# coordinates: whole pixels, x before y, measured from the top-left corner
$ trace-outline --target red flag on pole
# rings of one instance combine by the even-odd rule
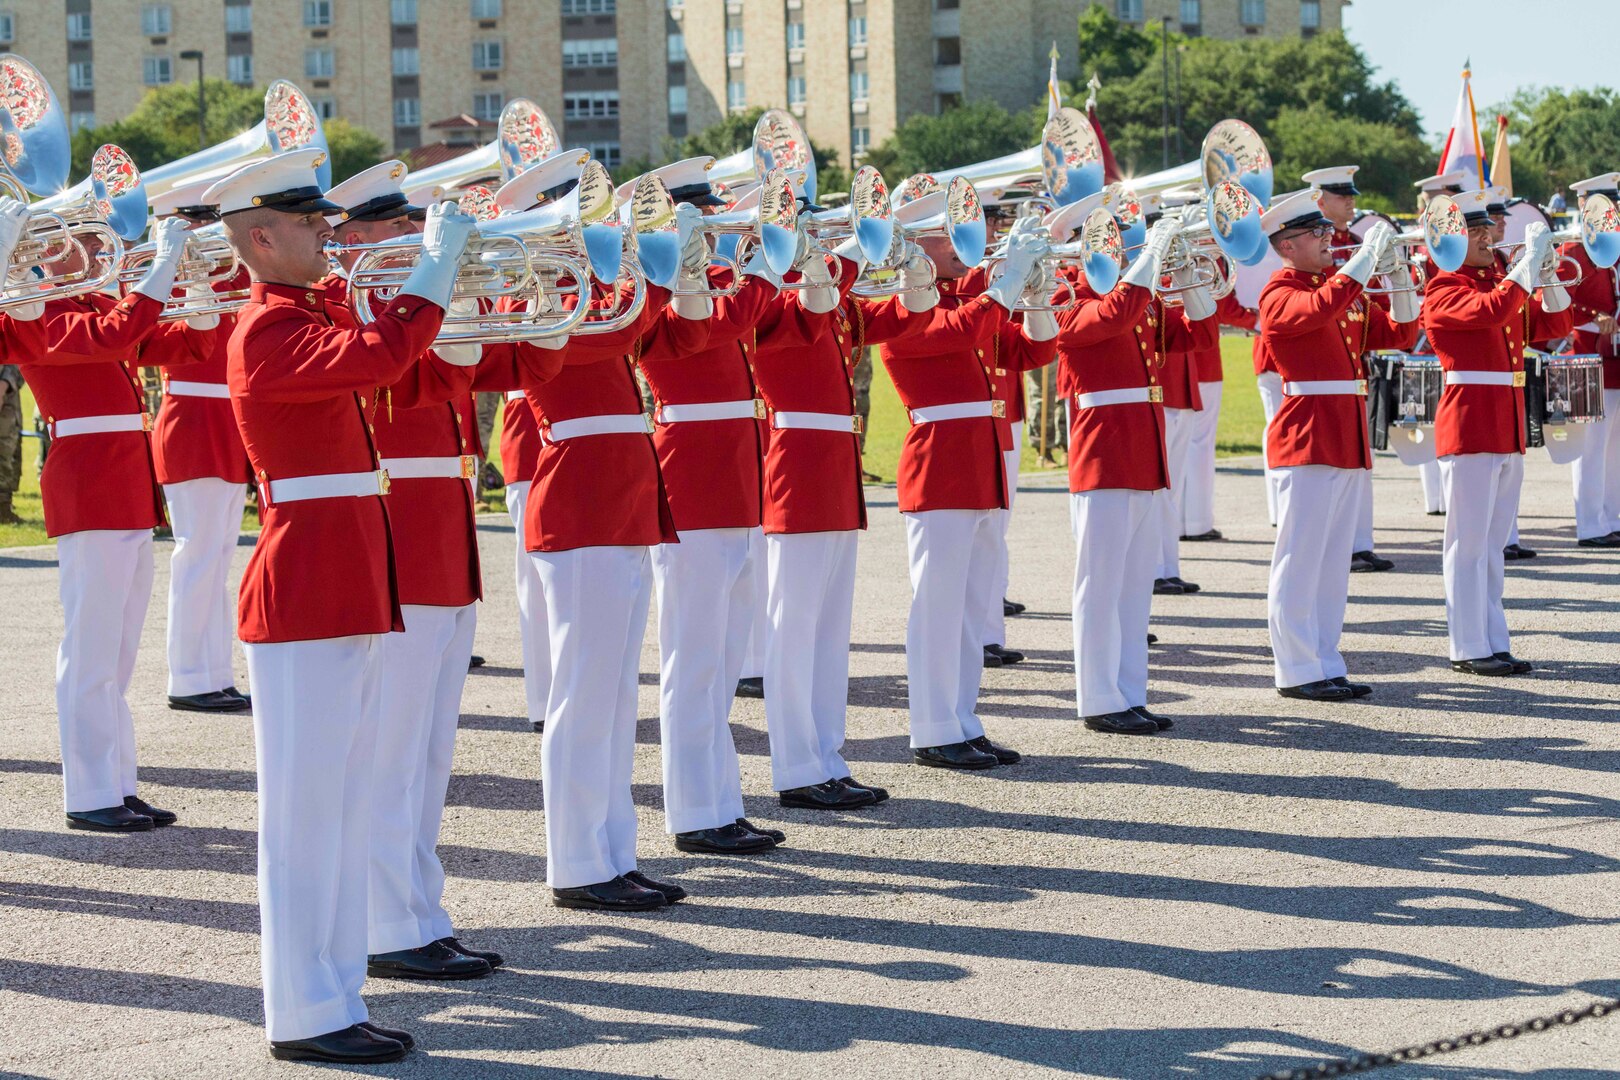
[[[1100,145],[1104,167],[1104,179],[1106,183],[1115,183],[1120,181],[1122,175],[1101,126],[1097,111],[1096,93],[1102,84],[1094,72],[1088,83],[1089,94],[1086,103],[1086,110],[1088,119]]]

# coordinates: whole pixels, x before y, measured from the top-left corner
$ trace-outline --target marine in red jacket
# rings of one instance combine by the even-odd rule
[[[1267,433],[1267,463],[1279,476],[1278,529],[1268,593],[1268,614],[1274,657],[1275,685],[1283,696],[1318,701],[1341,701],[1371,693],[1371,687],[1351,683],[1337,645],[1342,629],[1356,523],[1371,464],[1363,356],[1370,348],[1408,349],[1416,339],[1417,297],[1400,292],[1392,315],[1364,299],[1363,287],[1391,249],[1394,232],[1385,222],[1374,226],[1353,256],[1335,271],[1330,244],[1333,228],[1317,209],[1317,191],[1306,191],[1282,201],[1263,216],[1263,227],[1284,263],[1263,289],[1259,301],[1262,347],[1279,372],[1283,397]],[[1399,284],[1404,267],[1390,271]]]
[[[1584,443],[1572,469],[1577,539],[1582,547],[1620,549],[1620,323],[1620,267],[1598,268],[1582,243],[1566,244],[1561,253],[1575,262],[1581,280],[1568,288],[1574,325],[1574,353],[1601,356],[1603,418],[1583,425]],[[1573,184],[1583,211],[1591,197],[1601,196],[1620,204],[1620,173],[1611,172]],[[1567,275],[1576,268],[1561,264]]]
[[[18,364],[53,439],[41,480],[46,532],[56,539],[64,623],[56,685],[67,825],[71,828],[122,832],[147,830],[177,819],[137,798],[134,725],[126,700],[152,584],[152,528],[164,519],[148,434],[152,425],[138,371],[144,348],[159,341],[163,360],[193,362],[213,349],[213,319],[195,330],[182,323],[157,321],[171,290],[184,241],[177,223],[154,228],[156,255],[145,277],[120,301],[97,292],[66,299],[46,299],[14,308],[0,321],[0,342],[6,361]],[[6,263],[29,215],[26,206],[0,197],[0,252]],[[82,272],[101,250],[95,236],[84,235],[82,244],[46,270],[52,275]]]
[[[1193,417],[1187,444],[1187,461],[1182,484],[1172,490],[1178,492],[1180,540],[1185,541],[1213,541],[1223,539],[1215,525],[1213,504],[1218,423],[1223,399],[1224,378],[1221,346],[1218,335],[1215,343],[1192,353],[1201,407]],[[1215,323],[1254,332],[1257,324],[1257,312],[1243,306],[1234,293],[1229,293],[1216,301]]]
[[[1523,252],[1504,275],[1492,250],[1486,192],[1466,192],[1456,197],[1467,227],[1468,252],[1458,271],[1433,273],[1426,286],[1422,321],[1445,376],[1436,416],[1435,441],[1447,503],[1444,557],[1450,654],[1454,669],[1480,675],[1510,675],[1530,671],[1530,664],[1511,655],[1502,596],[1504,553],[1516,521],[1526,442],[1523,352],[1528,342],[1566,336],[1570,330],[1569,297],[1562,288],[1547,288],[1539,301],[1534,295],[1551,253],[1550,233],[1538,222],[1526,230]]]

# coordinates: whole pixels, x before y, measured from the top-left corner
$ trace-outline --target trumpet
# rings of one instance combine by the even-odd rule
[[[792,269],[799,257],[798,209],[791,180],[780,168],[768,170],[757,188],[738,202],[738,209],[705,215],[694,225],[694,230],[713,242],[712,261],[731,271],[732,282],[725,287],[673,288],[673,294],[683,296],[716,297],[733,295],[741,286],[741,268],[754,246],[759,248],[770,271],[779,276]]]
[[[1100,142],[1086,115],[1071,107],[1064,107],[1046,121],[1039,144],[1029,149],[971,165],[938,171],[935,175],[940,183],[947,183],[958,175],[970,181],[982,197],[998,203],[1009,190],[1027,188],[1044,192],[1057,207],[1068,205],[1096,193],[1104,187],[1104,169]]]
[[[976,265],[985,259],[987,234],[982,205],[973,183],[966,177],[956,176],[946,187],[915,198],[893,210],[895,224],[889,252],[864,272],[851,291],[864,297],[880,297],[930,289],[934,286],[937,274],[925,285],[908,289],[904,282],[904,266],[918,250],[917,241],[926,237],[941,237],[947,239],[957,259],[968,267]],[[921,181],[908,180],[907,186],[914,191],[938,182],[931,177]]]
[[[499,118],[496,138],[453,159],[407,173],[401,184],[410,202],[424,205],[445,198],[456,198],[475,192],[491,196],[493,188],[556,154],[560,142],[555,127],[542,109],[528,98],[515,98],[506,104]],[[480,206],[488,207],[476,197],[462,208],[478,218]]]
[[[29,62],[14,54],[0,55],[0,138],[4,144],[4,154],[0,156],[0,193],[27,203],[30,193],[49,196],[65,188],[70,168],[71,148],[67,120],[48,82]]]
[[[240,267],[235,251],[225,235],[223,225],[217,222],[196,229],[187,234],[184,250],[176,273],[175,289],[182,294],[166,301],[158,321],[173,321],[206,315],[234,313],[250,299],[251,290],[247,288],[222,288],[238,277]],[[140,281],[155,256],[155,244],[145,243],[125,250],[119,264],[117,277],[121,291],[127,292]]]
[[[869,263],[886,259],[892,249],[895,226],[893,210],[886,184],[878,170],[871,166],[862,166],[857,170],[845,205],[800,216],[800,222],[813,242],[812,249],[816,254],[825,253],[832,242],[855,238],[862,254]]]
[[[267,89],[264,101],[264,117],[257,125],[234,137],[146,172],[145,179],[148,195],[161,195],[183,184],[211,175],[222,176],[246,164],[293,150],[312,148],[327,150],[327,143],[318,114],[302,91],[288,80],[275,80]],[[331,185],[331,168],[329,156],[316,169],[316,183],[324,190]]]
[[[1536,288],[1569,287],[1580,283],[1584,276],[1578,260],[1558,252],[1558,246],[1579,241],[1596,268],[1606,269],[1620,262],[1620,212],[1613,201],[1603,194],[1593,193],[1585,196],[1578,220],[1565,229],[1553,231],[1549,235],[1553,248],[1538,271]],[[1522,242],[1491,245],[1494,250],[1506,250],[1522,248]],[[1566,264],[1573,267],[1573,277],[1562,277],[1559,268]]]
[[[818,189],[817,168],[812,147],[798,122],[791,114],[779,109],[768,109],[760,117],[748,146],[734,154],[716,161],[710,171],[710,183],[733,188],[740,184],[763,180],[771,172],[781,170],[795,185],[795,193],[802,193],[808,202],[815,203]]]

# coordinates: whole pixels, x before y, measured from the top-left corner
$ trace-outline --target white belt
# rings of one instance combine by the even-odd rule
[[[50,422],[51,438],[58,438],[76,435],[102,433],[151,431],[151,420],[147,414],[138,413],[70,418]]]
[[[1522,387],[1526,384],[1524,371],[1505,372],[1501,371],[1465,371],[1446,371],[1444,379],[1446,385],[1480,385],[1514,387]]]
[[[774,429],[808,429],[853,434],[859,434],[862,427],[859,416],[811,412],[779,411],[772,414]]]
[[[376,496],[388,493],[389,475],[386,470],[304,476],[261,481],[260,487],[267,490],[266,502],[270,505],[323,498]]]
[[[1368,393],[1366,380],[1319,380],[1317,381],[1292,381],[1283,383],[1283,391],[1286,396],[1339,395],[1359,395],[1364,396]]]
[[[765,415],[765,403],[759,399],[708,403],[660,405],[656,413],[657,422],[665,424],[672,423],[727,420],[740,419],[763,419]]]
[[[967,418],[988,417],[1005,418],[1005,403],[998,399],[929,406],[909,411],[912,424],[920,424]]]
[[[548,442],[554,443],[582,436],[609,434],[650,434],[652,430],[651,421],[645,413],[615,414],[584,417],[554,422],[545,428],[543,433]]]
[[[511,401],[522,400],[525,398],[525,391],[520,389],[506,392],[505,396],[505,400],[509,402]]]
[[[1076,394],[1074,397],[1077,407],[1083,409],[1131,403],[1151,403],[1162,402],[1163,394],[1162,387],[1156,385],[1149,387],[1130,387]]]
[[[169,395],[221,399],[229,400],[230,394],[228,385],[190,381],[170,380],[165,385],[164,392]]]
[[[476,457],[469,455],[456,456],[383,458],[380,463],[391,479],[446,478],[472,480],[476,474]]]

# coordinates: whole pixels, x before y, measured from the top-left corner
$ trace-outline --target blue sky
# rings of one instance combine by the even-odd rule
[[[1482,112],[1523,86],[1593,87],[1603,85],[1620,88],[1620,70],[1615,70],[1616,42],[1620,37],[1620,4],[1612,0],[1535,0],[1534,4],[1519,0],[1352,0],[1344,14],[1346,34],[1363,49],[1377,69],[1379,81],[1395,80],[1421,114],[1428,134],[1435,135],[1450,126],[1464,60],[1471,58],[1475,101]]]

